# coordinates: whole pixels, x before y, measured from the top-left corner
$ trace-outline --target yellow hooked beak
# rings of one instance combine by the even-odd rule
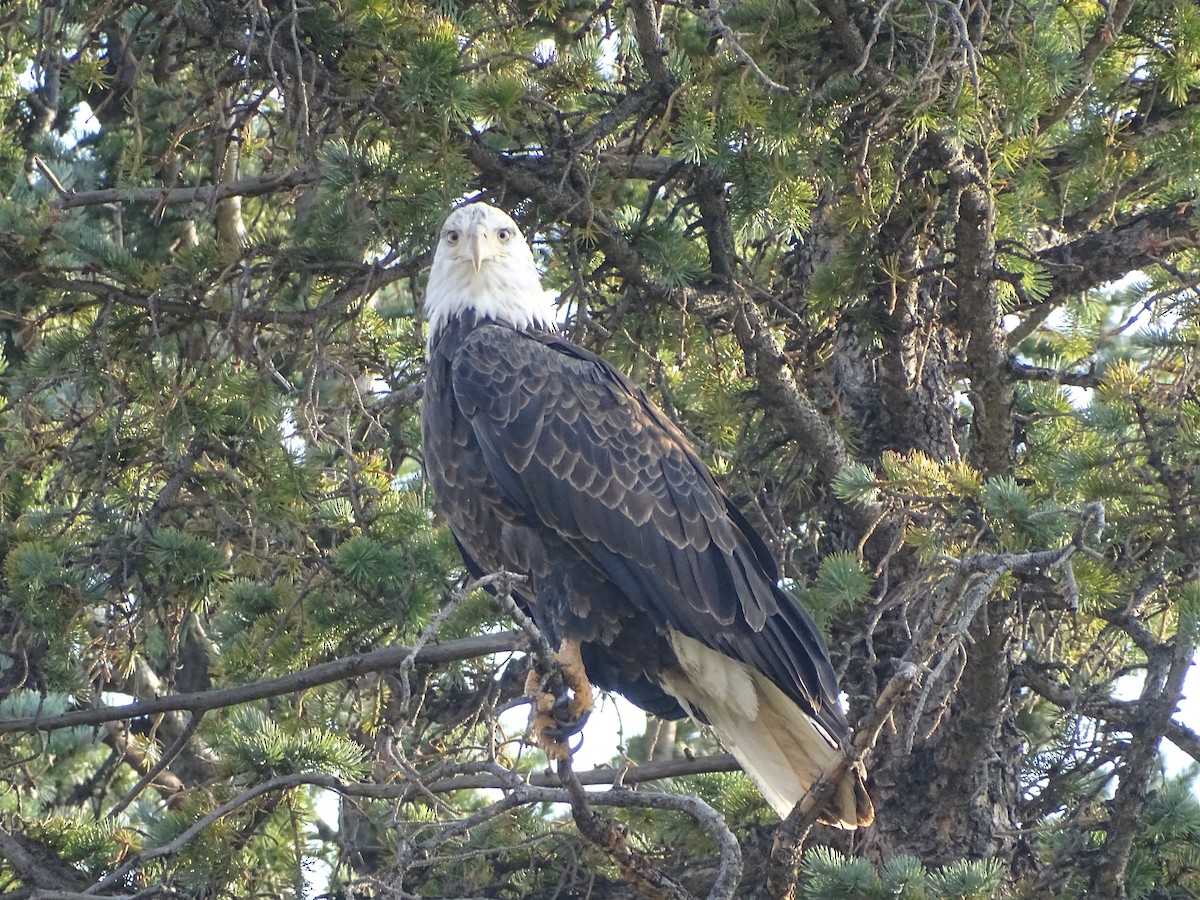
[[[477,223],[470,227],[467,234],[465,251],[471,260],[476,273],[478,273],[484,260],[494,258],[497,254],[490,229],[481,223]]]

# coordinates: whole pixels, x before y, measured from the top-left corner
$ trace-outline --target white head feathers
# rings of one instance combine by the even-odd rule
[[[447,218],[441,229],[426,290],[425,311],[428,322],[430,343],[445,324],[455,317],[471,310],[481,318],[520,328],[553,329],[556,316],[552,292],[544,291],[529,247],[513,219],[501,210],[484,203],[473,203],[454,210]]]

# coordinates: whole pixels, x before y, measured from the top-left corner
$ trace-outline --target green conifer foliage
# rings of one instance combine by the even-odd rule
[[[1184,898],[1200,893],[1195,770],[1164,772],[1162,744],[1200,761],[1196,714],[1180,705],[1200,628],[1200,368],[1200,14],[1189,0],[852,0],[587,3],[583,0],[259,2],[12,0],[0,12],[0,893],[46,897],[1021,897]],[[531,646],[500,577],[471,582],[422,480],[418,409],[424,372],[423,282],[431,236],[450,207],[471,196],[514,212],[560,302],[568,336],[626,370],[679,425],[778,558],[786,581],[823,626],[873,780],[877,824],[851,836],[793,818],[783,828],[712,735],[688,720],[627,729],[609,767],[560,778],[522,737]],[[615,741],[597,715],[584,749]]]

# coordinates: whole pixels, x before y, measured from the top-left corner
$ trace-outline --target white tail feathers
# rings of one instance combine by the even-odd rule
[[[835,739],[769,680],[745,664],[672,630],[669,638],[680,664],[680,671],[663,675],[662,684],[691,713],[699,710],[781,818],[785,818],[826,768],[834,763],[841,754]],[[847,829],[869,824],[874,814],[859,772],[851,770],[842,780],[822,815],[822,821]]]

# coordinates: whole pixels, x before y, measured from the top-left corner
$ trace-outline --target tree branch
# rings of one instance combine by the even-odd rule
[[[666,760],[625,767],[602,766],[574,773],[579,782],[587,786],[620,784],[633,785],[692,775],[741,771],[741,766],[731,753],[720,753],[708,755]],[[494,773],[476,773],[433,780],[427,783],[428,790],[438,793],[460,790],[497,788],[502,786]],[[556,775],[549,773],[532,773],[525,779],[528,784],[539,786],[560,786],[561,782]]]
[[[776,895],[784,894],[783,887],[795,882],[807,835],[828,803],[842,778],[851,767],[861,766],[902,699],[918,686],[922,688],[906,739],[909,746],[926,697],[943,666],[931,665],[936,658],[946,659],[965,642],[970,627],[1000,578],[1008,572],[1038,570],[1065,564],[1084,542],[1104,528],[1103,509],[1096,503],[1083,510],[1071,545],[1049,550],[999,554],[981,553],[959,560],[944,583],[933,608],[914,635],[902,659],[896,660],[894,672],[867,715],[856,724],[854,738],[838,760],[825,770],[777,830],[770,877]]]
[[[1169,731],[1173,715],[1182,696],[1184,680],[1192,664],[1196,641],[1181,630],[1167,648],[1165,683],[1158,684],[1156,679],[1147,677],[1142,690],[1138,719],[1141,726],[1132,731],[1137,739],[1132,742],[1125,764],[1118,772],[1119,781],[1111,803],[1111,811],[1103,845],[1092,869],[1091,896],[1123,900],[1127,895],[1127,871],[1138,825],[1147,801],[1151,777],[1158,765],[1160,742]]]
[[[1200,763],[1200,734],[1173,719],[1167,725],[1165,736],[1168,740],[1198,763]]]
[[[1085,93],[1092,83],[1095,66],[1101,55],[1118,37],[1134,4],[1133,0],[1118,0],[1114,4],[1105,7],[1105,19],[1080,53],[1077,66],[1078,82],[1071,90],[1064,93],[1053,107],[1038,118],[1036,131],[1040,133],[1062,119]]]
[[[1001,322],[1002,314],[994,281],[996,249],[995,224],[996,212],[987,174],[946,141],[936,139],[935,143],[945,160],[945,167],[951,183],[958,189],[958,200],[954,224],[956,264],[955,268],[958,308],[967,332],[966,358],[970,383],[969,393],[972,407],[970,454],[974,463],[987,475],[1009,474],[1012,467],[1014,393],[1007,366],[1008,353]]]
[[[567,181],[569,173],[548,158],[531,161],[511,158],[488,149],[473,139],[465,143],[465,153],[488,182],[511,188],[519,195],[528,197],[546,206],[553,215],[593,236],[609,263],[618,269],[627,286],[636,289],[657,300],[666,296],[666,290],[654,281],[643,265],[640,255],[605,215],[594,207],[586,194],[572,190]]]
[[[232,319],[259,325],[311,327],[340,313],[357,298],[367,296],[392,283],[415,274],[428,262],[428,252],[383,268],[375,263],[356,266],[346,282],[325,302],[307,309],[280,310],[261,306],[245,306],[232,311],[161,297],[156,294],[139,295],[119,285],[94,279],[39,275],[28,280],[39,287],[68,294],[89,295],[103,301],[144,309],[153,314],[171,314],[192,321],[228,322]]]
[[[268,174],[214,185],[185,188],[115,188],[62,194],[50,204],[53,208],[63,210],[93,205],[116,203],[171,204],[197,202],[212,204],[235,197],[252,197],[283,190],[289,190],[318,181],[319,173],[317,169],[305,168],[282,174]]]
[[[1165,256],[1200,247],[1200,208],[1194,200],[1186,200],[1172,205],[1140,213],[1105,231],[1085,235],[1075,240],[1038,252],[1034,259],[1048,270],[1053,280],[1053,287],[1045,303],[1055,305],[1067,298],[1123,277],[1131,271],[1152,266]]]
[[[569,758],[558,762],[558,772],[577,827],[582,835],[611,856],[628,878],[652,892],[654,896],[680,900],[691,900],[691,895],[674,879],[664,873],[640,852],[631,847],[621,831],[597,815],[591,808],[588,794],[574,777]],[[740,870],[740,848],[737,852]]]
[[[550,779],[563,776],[526,777],[519,773],[493,767],[487,782],[477,785],[507,792],[505,799],[469,817],[446,825],[436,837],[416,848],[427,853],[453,836],[467,832],[475,824],[514,806],[535,803],[562,803],[574,805],[581,802],[578,793],[584,793],[584,803],[604,806],[673,810],[691,814],[712,837],[719,850],[719,872],[707,900],[729,900],[734,897],[741,873],[741,852],[736,840],[718,813],[699,798],[678,794],[630,791],[619,787],[603,792],[582,792],[582,779],[575,780],[578,792],[567,786],[550,787]],[[380,784],[352,782],[325,773],[291,773],[273,777],[244,791],[209,812],[168,843],[137,853],[90,888],[89,893],[98,892],[116,883],[128,872],[149,861],[177,854],[203,831],[224,817],[266,794],[307,786],[324,788],[342,795],[375,799],[402,799],[410,797],[417,788],[409,783]],[[651,866],[641,854],[625,845],[626,861],[639,866],[639,871],[646,873]],[[12,838],[0,830],[0,853],[4,852]],[[683,900],[690,896],[680,888],[665,894]],[[48,882],[37,884],[51,889],[62,885]],[[667,879],[655,886],[662,888],[674,880]],[[20,844],[14,844],[16,854],[22,850]]]
[[[1054,705],[1067,712],[1114,724],[1122,729],[1128,730],[1137,726],[1144,711],[1141,701],[1121,701],[1108,696],[1093,697],[1079,694],[1073,687],[1050,678],[1043,672],[1026,665],[1018,667],[1014,674],[1020,678],[1020,682]],[[1200,735],[1186,726],[1172,718],[1167,724],[1164,737],[1196,761],[1200,763]]]
[[[770,329],[761,309],[748,297],[744,297],[733,319],[734,334],[745,355],[749,370],[758,380],[759,388],[768,404],[792,437],[810,450],[821,478],[831,480],[851,463],[851,459],[844,442],[833,426],[801,390],[791,369],[785,353]]]
[[[183,729],[171,744],[148,769],[144,771],[141,778],[109,812],[105,818],[113,819],[129,806],[146,787],[157,781],[175,759],[185,748],[195,735],[203,718],[203,713],[199,712],[192,715]],[[171,785],[172,790],[184,789],[181,782],[178,789]]]
[[[1092,388],[1098,387],[1102,381],[1101,376],[1092,371],[1084,372],[1071,372],[1025,364],[1015,360],[1009,359],[1007,363],[1010,374],[1017,381],[1042,382],[1079,387]]]
[[[751,71],[764,90],[771,94],[786,95],[792,94],[792,89],[775,81],[762,70],[753,57],[738,41],[737,36],[724,20],[718,0],[708,0],[707,6],[700,8],[700,14],[721,37],[729,51]]]
[[[632,13],[634,35],[646,69],[652,80],[673,90],[674,86],[674,78],[666,62],[666,52],[664,48],[653,0],[630,0],[630,9]]]
[[[491,654],[524,649],[524,638],[516,632],[510,631],[426,645],[414,654],[413,648],[398,645],[320,664],[283,676],[211,691],[167,695],[120,706],[83,709],[46,717],[38,716],[0,720],[0,734],[30,731],[48,731],[158,714],[169,711],[188,710],[194,714],[300,691],[373,672],[397,668],[410,659],[417,664],[436,666]]]
[[[24,837],[19,837],[0,826],[0,856],[7,860],[15,874],[27,885],[37,889],[59,891],[76,886],[78,882],[77,874],[48,850]]]

